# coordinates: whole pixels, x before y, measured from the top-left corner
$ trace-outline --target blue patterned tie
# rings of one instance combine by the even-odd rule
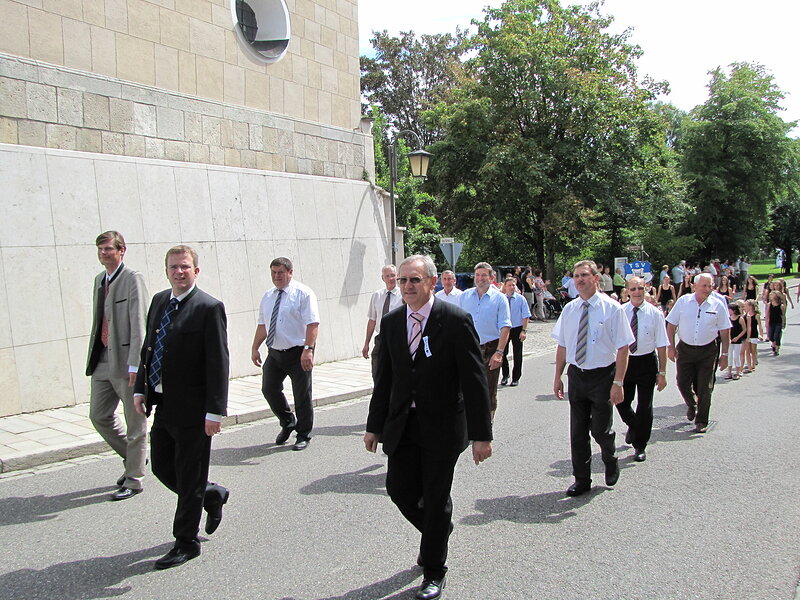
[[[276,331],[277,320],[282,296],[284,292],[280,288],[271,314],[268,334],[266,341],[267,348],[271,348],[274,342]]]
[[[589,303],[585,301],[582,304],[582,311],[579,324],[575,357],[577,365],[581,366],[586,357],[588,337],[588,325],[589,321],[588,316],[588,311]]]
[[[167,329],[171,321],[171,317],[177,310],[179,302],[176,298],[172,298],[167,307],[160,323],[155,342],[153,355],[151,360],[150,369],[148,377],[151,389],[155,389],[161,381],[161,373],[164,347],[164,343],[167,333]]]

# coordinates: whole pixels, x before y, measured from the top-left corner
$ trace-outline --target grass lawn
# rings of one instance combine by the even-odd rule
[[[754,276],[759,280],[766,280],[768,274],[772,274],[779,276],[783,276],[782,271],[775,266],[775,259],[768,259],[766,260],[754,261],[751,265],[749,272],[749,274]]]

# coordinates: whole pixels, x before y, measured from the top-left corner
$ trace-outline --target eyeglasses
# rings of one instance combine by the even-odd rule
[[[424,278],[418,277],[398,277],[396,281],[401,285],[405,285],[408,281],[413,285],[417,285],[422,282]]]
[[[646,289],[643,287],[631,287],[627,289],[630,291],[643,291]]]

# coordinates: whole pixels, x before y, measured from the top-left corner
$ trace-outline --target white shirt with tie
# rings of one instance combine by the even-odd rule
[[[628,345],[634,340],[629,321],[622,306],[605,294],[596,291],[589,299],[586,355],[582,364],[578,365],[575,356],[578,340],[578,332],[584,300],[579,297],[569,302],[564,308],[551,334],[558,344],[566,349],[566,362],[584,369],[594,369],[608,366],[615,362],[618,349]]]
[[[658,348],[667,347],[669,343],[666,332],[665,318],[661,310],[644,300],[637,311],[638,331],[635,336],[637,340],[637,347],[635,352],[631,351],[630,356],[643,356],[651,354]],[[634,305],[630,301],[622,306],[630,324],[633,317]]]
[[[283,290],[284,294],[279,305],[275,336],[272,348],[282,350],[304,345],[307,325],[320,322],[317,298],[313,291],[307,286],[292,279]],[[268,334],[273,307],[278,296],[278,289],[274,287],[265,293],[261,302],[258,320],[258,325],[265,325]]]
[[[395,286],[390,292],[385,287],[374,292],[371,297],[367,315],[368,319],[375,321],[374,336],[379,335],[382,316],[387,293],[391,296],[387,313],[403,304],[402,297],[399,287]]]

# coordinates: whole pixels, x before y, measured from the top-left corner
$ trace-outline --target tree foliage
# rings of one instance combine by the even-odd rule
[[[628,42],[629,33],[614,35],[607,31],[611,18],[600,15],[598,5],[562,7],[557,0],[509,0],[500,8],[488,10],[470,44],[476,55],[468,63],[469,77],[447,104],[441,104],[427,115],[428,122],[445,132],[445,138],[433,145],[432,184],[440,203],[437,215],[448,230],[464,236],[481,248],[486,259],[512,263],[528,257],[518,251],[519,244],[529,249],[527,255],[553,275],[556,253],[579,253],[590,229],[608,232],[608,255],[620,250],[626,225],[639,219],[641,206],[654,198],[669,205],[674,199],[669,157],[663,153],[667,122],[648,105],[665,86],[649,79],[638,81],[635,61],[641,50]]]
[[[463,76],[463,64],[461,60],[465,50],[466,34],[457,29],[455,33],[415,36],[413,31],[401,32],[399,37],[391,37],[386,30],[380,32],[374,31],[370,40],[375,53],[374,58],[361,56],[361,92],[369,105],[376,105],[397,130],[413,130],[422,137],[424,144],[429,144],[436,139],[438,132],[424,127],[420,118],[421,113],[445,99],[452,88],[460,83]]]
[[[701,240],[707,257],[731,257],[755,252],[767,227],[770,209],[784,194],[791,175],[792,141],[786,136],[795,124],[784,121],[777,115],[783,95],[763,66],[746,63],[733,63],[728,74],[720,67],[710,72],[709,97],[705,103],[695,108],[683,125],[681,142],[683,174],[696,215],[688,224],[688,231]]]

